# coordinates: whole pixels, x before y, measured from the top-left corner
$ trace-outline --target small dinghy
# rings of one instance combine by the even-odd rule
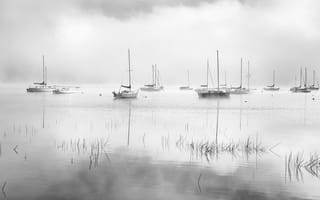
[[[53,90],[54,95],[55,94],[72,94],[77,93],[77,92],[76,88],[66,87],[62,87],[64,88],[60,88]]]

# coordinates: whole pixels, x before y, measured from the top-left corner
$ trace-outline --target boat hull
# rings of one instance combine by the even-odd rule
[[[38,87],[31,87],[26,89],[28,93],[29,92],[51,92],[55,90],[55,88],[50,88],[46,87],[40,88],[42,87],[36,88]]]
[[[56,94],[73,94],[77,92],[75,91],[69,91],[57,90],[53,90],[53,93]]]
[[[182,86],[178,88],[181,90],[192,90],[194,89],[188,86]]]
[[[112,93],[115,99],[132,99],[137,98],[138,94],[138,91],[127,91],[115,92],[115,91]]]
[[[309,93],[312,91],[307,88],[293,88],[295,89],[291,90],[292,92],[297,93]]]
[[[229,91],[219,90],[211,90],[203,89],[199,89],[195,91],[197,92],[197,93],[200,98],[228,98],[230,96],[230,92]]]
[[[267,87],[263,89],[266,91],[278,91],[281,89],[278,87]]]
[[[315,86],[311,86],[307,89],[312,90],[319,90],[319,87]]]
[[[143,87],[139,89],[142,91],[153,92],[161,91],[163,88],[159,87]]]
[[[239,88],[241,89],[231,89],[230,93],[233,94],[248,94],[249,92],[249,90],[244,88]]]

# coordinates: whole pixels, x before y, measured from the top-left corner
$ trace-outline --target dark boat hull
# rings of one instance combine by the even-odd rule
[[[216,91],[197,91],[199,97],[202,98],[228,98],[230,96],[230,92],[223,91],[219,91],[215,90]]]

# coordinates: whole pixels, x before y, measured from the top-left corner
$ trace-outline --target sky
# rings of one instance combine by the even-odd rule
[[[214,79],[216,75],[216,49],[220,54],[221,78],[223,82],[226,71],[228,85],[239,85],[240,67],[240,58],[244,59],[244,80],[246,76],[248,59],[250,61],[251,84],[256,85],[269,85],[272,81],[272,71],[276,70],[276,82],[281,85],[293,85],[295,76],[299,77],[299,67],[308,67],[308,78],[311,82],[311,72],[316,69],[320,75],[320,14],[320,1],[316,0],[160,0],[6,0],[0,0],[0,82],[36,82],[42,80],[42,55],[44,55],[48,73],[48,82],[53,84],[68,83],[118,84],[127,82],[128,65],[127,51],[130,47],[133,81],[137,85],[151,83],[151,65],[157,64],[164,85],[184,85],[187,81],[187,70],[189,70],[191,84],[196,86],[206,82],[206,63],[208,58]]]

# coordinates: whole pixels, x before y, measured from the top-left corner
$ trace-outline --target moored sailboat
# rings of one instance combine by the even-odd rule
[[[130,49],[128,49],[128,63],[129,71],[128,69],[129,78],[128,76],[129,82],[128,86],[124,85],[121,85],[118,92],[114,91],[112,92],[114,97],[114,98],[118,99],[123,98],[137,98],[138,92],[138,90],[132,90],[131,75],[130,57]],[[123,88],[125,89],[122,89]]]
[[[33,86],[31,86],[25,90],[27,90],[27,92],[51,92],[57,88],[55,86],[51,86],[47,85],[47,69],[46,71],[44,56],[43,57],[43,81],[39,83],[34,83]]]
[[[241,57],[241,65],[240,65],[240,84],[239,87],[231,87],[231,91],[230,92],[231,92],[231,94],[248,94],[249,93],[249,89],[248,88],[243,87],[243,85],[242,85],[242,62],[243,61]],[[249,74],[249,63],[248,63],[248,74]],[[249,75],[248,75],[248,79],[249,79]],[[248,80],[248,84],[249,84],[249,80]]]
[[[316,73],[314,69],[313,71],[313,84],[308,87],[309,90],[319,90],[319,85],[318,80],[316,85]]]
[[[190,90],[194,89],[190,87],[190,83],[189,70],[187,71],[188,79],[188,85],[186,86],[180,86],[179,89],[182,90]]]
[[[228,89],[227,82],[227,74],[225,70],[224,77],[224,82],[225,83],[221,84],[220,85],[221,90],[223,88],[224,89]]]
[[[157,67],[156,63],[155,65],[152,65],[152,84],[147,84],[140,88],[140,90],[145,91],[153,92],[155,91],[159,91],[163,90],[163,87],[160,82],[159,71],[157,68]]]
[[[199,97],[203,98],[212,97],[229,97],[230,95],[230,91],[227,89],[220,88],[219,77],[219,52],[217,49],[217,84],[217,88],[209,88],[208,80],[209,72],[209,64],[207,64],[207,85],[204,87],[197,89],[196,90],[197,93]]]
[[[305,74],[304,85],[302,85],[302,76],[303,78],[302,68],[300,68],[300,85],[298,87],[294,87],[290,89],[292,92],[297,93],[308,93],[312,91],[308,89],[307,84],[307,70],[305,67]]]
[[[275,70],[273,70],[273,84],[265,87],[264,90],[269,91],[278,91],[281,89],[278,87],[276,87],[275,82]]]

